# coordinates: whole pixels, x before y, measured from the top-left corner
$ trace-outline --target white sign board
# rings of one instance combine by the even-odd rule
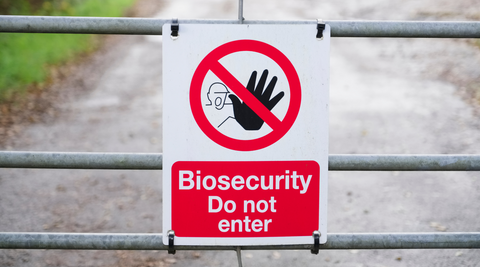
[[[327,24],[322,39],[316,38],[317,30],[316,25],[218,25],[180,24],[178,38],[170,38],[171,25],[165,24],[163,28],[163,156],[163,223],[164,243],[168,244],[167,231],[175,231],[175,245],[256,245],[279,244],[313,244],[313,231],[321,232],[320,243],[326,243],[327,218],[329,57],[330,29]]]

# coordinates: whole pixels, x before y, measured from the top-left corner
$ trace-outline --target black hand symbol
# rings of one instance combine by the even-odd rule
[[[277,77],[275,75],[272,79],[265,90],[264,89],[266,81],[268,74],[268,70],[264,70],[260,79],[255,89],[255,87],[257,72],[253,71],[249,80],[248,84],[246,88],[269,110],[273,109],[273,108],[283,97],[285,92],[281,92],[271,99],[270,98],[272,94],[277,81]],[[243,102],[240,101],[236,95],[230,94],[229,97],[233,103],[234,115],[237,122],[246,130],[259,130],[262,126],[264,122],[254,111]]]

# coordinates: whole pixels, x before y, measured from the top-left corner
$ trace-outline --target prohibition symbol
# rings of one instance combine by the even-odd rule
[[[190,91],[190,104],[194,118],[198,125],[204,133],[208,137],[217,144],[229,149],[240,151],[250,151],[262,149],[273,144],[283,137],[289,131],[296,119],[300,108],[301,98],[301,87],[298,75],[294,67],[288,58],[280,51],[276,48],[264,42],[253,40],[236,40],[222,45],[216,48],[207,55],[200,63],[195,71],[191,82]],[[206,75],[210,71],[215,75],[236,95],[230,99],[240,100],[259,118],[262,124],[264,122],[273,130],[266,135],[256,138],[245,140],[230,137],[219,131],[208,119],[203,109],[201,100],[202,88]],[[290,93],[290,97],[287,110],[285,116],[281,119],[271,112],[272,107],[283,97],[283,92],[270,99],[270,95],[276,81],[276,77],[274,77],[263,93],[268,99],[259,100],[258,94],[262,94],[264,84],[267,74],[263,73],[259,83],[263,83],[259,90],[258,86],[253,93],[254,86],[251,82],[255,83],[256,73],[251,76],[249,83],[246,87],[218,61],[224,57],[237,52],[254,52],[266,56],[275,62],[285,75],[287,80]],[[224,103],[213,103],[218,107],[223,108]],[[246,124],[247,122],[241,121],[237,118],[237,122]],[[225,96],[230,92],[225,88]],[[240,102],[232,103],[238,106]],[[245,125],[241,125],[246,129]]]

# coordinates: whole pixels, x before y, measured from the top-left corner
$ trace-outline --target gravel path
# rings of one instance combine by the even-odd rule
[[[396,153],[401,154],[476,153],[480,150],[479,120],[471,100],[472,92],[480,77],[480,52],[468,40],[410,39],[373,39],[333,38],[331,46],[330,154]],[[109,44],[75,75],[56,86],[69,89],[61,95],[56,118],[25,127],[5,144],[5,149],[37,151],[153,152],[162,152],[161,37],[123,36],[109,39]],[[0,231],[71,232],[161,232],[161,171],[66,171],[5,169],[0,171]],[[480,182],[476,172],[330,172],[329,197],[329,232],[446,232],[480,231],[477,217],[480,206]],[[246,1],[244,15],[248,19],[386,19],[406,20],[430,18],[475,19],[475,1],[442,1],[443,6],[433,1],[319,1]],[[480,254],[475,250],[409,250],[353,251],[321,251],[319,255],[311,255],[309,251],[243,251],[244,266],[479,266]],[[233,266],[236,262],[235,252],[179,252],[173,257],[165,252],[105,251],[54,251],[0,250],[0,266]],[[238,4],[234,1],[206,0],[201,3],[183,0],[168,1],[157,16],[164,18],[236,18]],[[465,14],[461,13],[467,7],[473,7]]]

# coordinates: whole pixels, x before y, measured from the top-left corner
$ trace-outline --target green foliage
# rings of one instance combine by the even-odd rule
[[[40,83],[47,79],[49,66],[61,64],[83,53],[91,51],[95,48],[92,36],[75,34],[34,34],[0,33],[0,100],[9,95],[13,90],[17,91],[29,84]],[[0,10],[3,14],[22,15],[83,16],[116,17],[121,15],[137,0],[52,0],[48,1],[34,0],[0,0]]]

